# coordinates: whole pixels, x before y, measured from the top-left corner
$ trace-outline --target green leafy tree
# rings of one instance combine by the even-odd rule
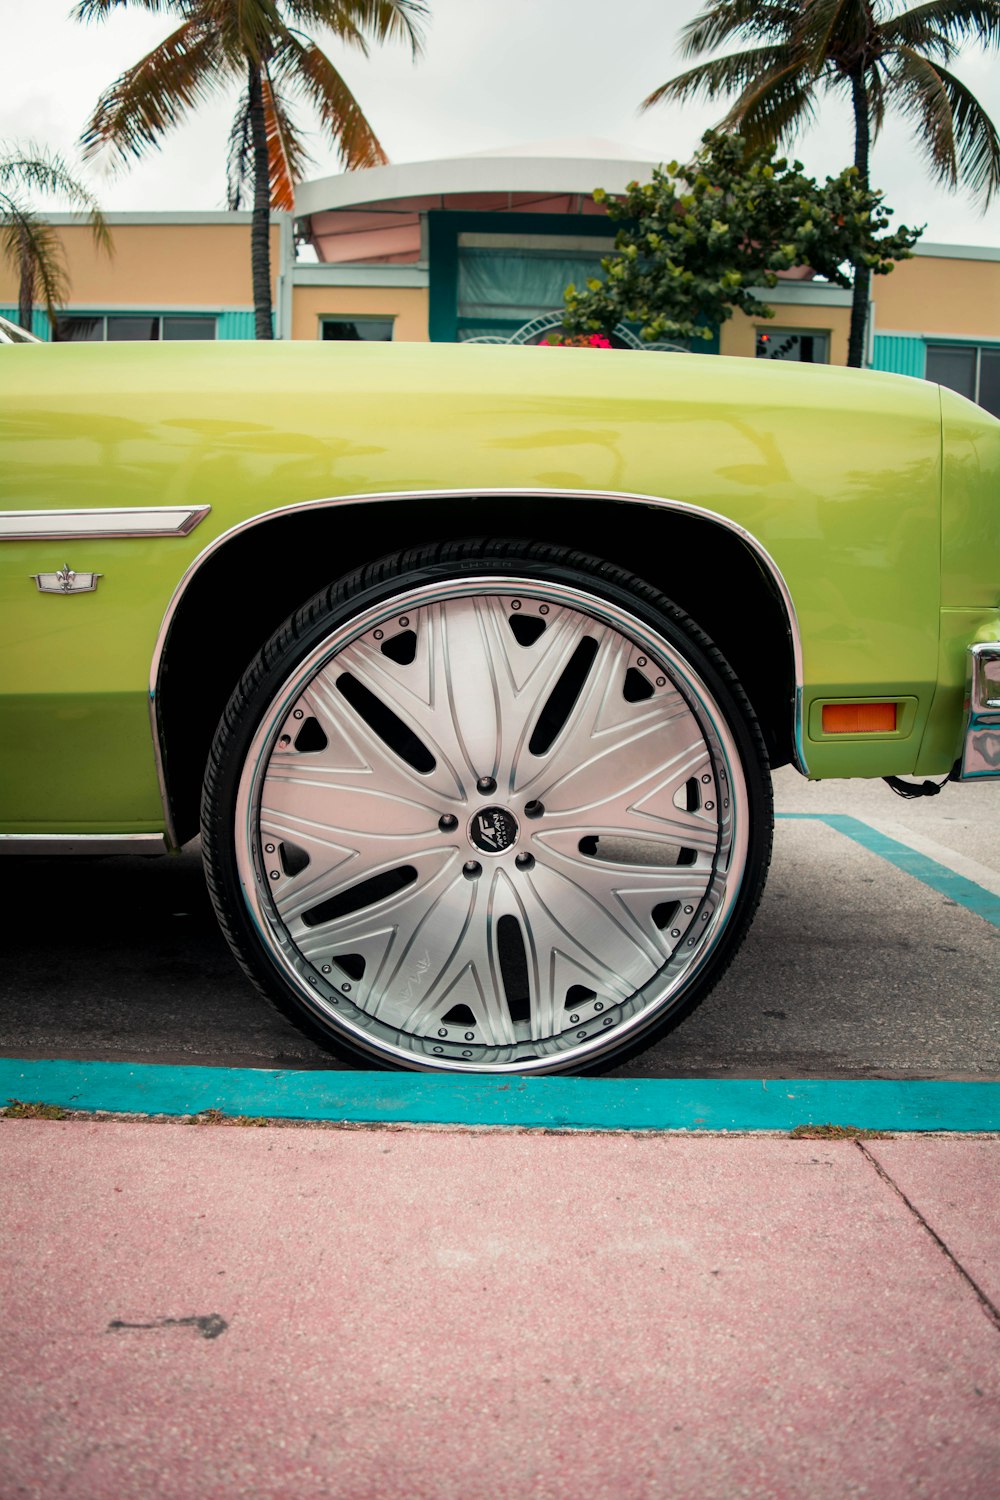
[[[740,132],[752,145],[782,144],[813,119],[821,92],[844,93],[851,100],[855,129],[854,164],[862,187],[869,185],[870,149],[890,107],[912,122],[917,142],[936,179],[950,186],[965,185],[986,204],[1000,188],[1000,136],[984,108],[950,68],[963,45],[972,42],[988,47],[1000,44],[1000,0],[933,0],[902,11],[895,0],[711,0],[682,33],[684,54],[693,58],[735,41],[743,44],[739,51],[705,61],[652,91],[642,107],[703,95],[709,98],[737,95],[720,126]],[[857,366],[862,360],[871,268],[856,263],[848,363]]]
[[[30,332],[34,302],[42,301],[54,334],[58,307],[64,305],[69,295],[69,282],[61,240],[52,225],[32,208],[28,199],[32,194],[55,195],[86,215],[98,246],[110,253],[110,234],[93,194],[74,177],[61,157],[31,143],[24,146],[8,142],[0,144],[0,250],[18,277],[18,322]]]
[[[332,32],[339,42],[367,54],[370,42],[405,41],[415,57],[421,49],[421,25],[429,9],[423,0],[80,0],[71,15],[81,21],[103,20],[123,6],[176,16],[180,23],[165,40],[130,68],[102,95],[82,137],[87,157],[107,147],[123,162],[140,156],[200,103],[235,84],[241,91],[230,135],[228,165],[228,204],[239,208],[248,187],[252,189],[251,267],[257,338],[272,338],[269,222],[271,209],[292,209],[295,185],[309,159],[302,130],[292,115],[293,100],[310,104],[348,169],[384,164],[387,158],[366,116],[333,61],[300,27],[322,27]]]
[[[608,199],[600,190],[594,196],[622,226],[615,237],[615,255],[602,260],[605,279],[593,278],[581,291],[571,285],[566,291],[566,326],[576,331],[597,330],[608,333],[619,320],[641,324],[643,339],[706,338],[738,308],[753,317],[773,318],[773,311],[754,289],[776,287],[780,272],[806,265],[838,286],[851,286],[850,265],[863,264],[871,273],[886,274],[897,260],[907,258],[921,231],[902,228],[889,233],[891,210],[885,207],[881,195],[862,185],[853,167],[821,185],[803,173],[801,163],[775,157],[773,147],[748,148],[740,136],[708,131],[694,160],[682,169],[675,163],[654,171],[651,183],[631,183],[623,200]]]

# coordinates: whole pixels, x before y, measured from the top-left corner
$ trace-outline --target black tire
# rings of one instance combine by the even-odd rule
[[[374,562],[318,594],[279,629],[247,669],[223,715],[210,755],[203,797],[202,834],[208,884],[223,931],[244,971],[295,1020],[343,1056],[370,1066],[520,1073],[585,1072],[614,1066],[678,1022],[723,975],[749,928],[763,888],[771,850],[772,802],[766,751],[750,706],[728,664],[697,625],[649,585],[608,564],[562,548],[516,541],[476,540],[432,545]]]

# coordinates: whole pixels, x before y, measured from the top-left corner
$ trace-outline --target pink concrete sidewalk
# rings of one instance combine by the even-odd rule
[[[2,1279],[0,1496],[97,1500],[312,1500],[765,1500],[921,1497],[992,1500],[999,1494],[1000,1252],[999,1142],[959,1137],[849,1143],[752,1138],[474,1133],[439,1130],[212,1129],[179,1124],[1,1121],[0,1133]]]

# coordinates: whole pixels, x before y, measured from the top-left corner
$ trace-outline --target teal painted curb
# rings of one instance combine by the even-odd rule
[[[786,1131],[802,1124],[833,1124],[892,1131],[1000,1131],[1000,1082],[893,1081],[644,1079],[634,1080],[465,1076],[239,1069],[97,1062],[93,1063],[0,1059],[0,1099],[40,1102],[77,1110],[189,1116],[213,1108],[228,1114],[300,1120],[596,1130]]]
[[[775,818],[787,820],[810,820],[824,823],[956,903],[979,916],[992,925],[1000,928],[1000,897],[930,857],[875,829],[861,820],[846,814],[778,813]]]

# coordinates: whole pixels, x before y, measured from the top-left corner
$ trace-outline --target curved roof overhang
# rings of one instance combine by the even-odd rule
[[[604,211],[592,201],[593,190],[599,186],[612,195],[622,195],[631,181],[649,177],[655,161],[596,151],[577,154],[488,153],[422,162],[390,165],[336,175],[298,186],[294,207],[302,235],[313,244],[321,262],[406,262],[421,258],[421,216],[431,210],[599,215]]]

